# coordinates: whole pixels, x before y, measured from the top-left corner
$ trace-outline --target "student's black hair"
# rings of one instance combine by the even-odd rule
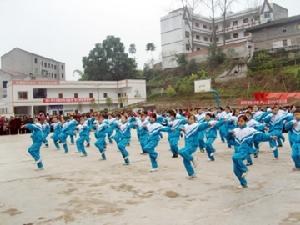
[[[246,115],[244,114],[242,115],[241,115],[237,118],[239,119],[237,120],[242,119],[246,122],[248,122],[248,119]]]

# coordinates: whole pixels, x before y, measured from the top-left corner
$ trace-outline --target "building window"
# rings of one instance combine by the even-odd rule
[[[203,28],[206,29],[207,29],[207,25],[205,24],[203,24]]]
[[[108,98],[108,94],[107,93],[103,93],[103,98]]]
[[[244,32],[244,37],[250,36],[249,35],[249,33],[248,32]]]
[[[27,100],[28,98],[28,92],[18,92],[18,99]]]
[[[47,98],[47,89],[43,88],[33,88],[33,97],[34,99],[43,98]]]
[[[93,113],[95,111],[92,109],[90,109],[90,113]]]
[[[3,89],[6,89],[7,87],[8,81],[3,81]]]
[[[55,71],[57,67],[56,66],[55,64],[54,67]]]
[[[64,69],[64,66],[62,64],[61,68]]]
[[[238,38],[239,36],[239,34],[237,33],[233,33],[233,38]]]
[[[243,21],[243,23],[248,23],[249,21],[249,19],[248,18],[244,18]]]
[[[190,49],[190,45],[188,44],[186,44],[186,50],[189,51]]]
[[[283,33],[286,33],[287,31],[287,29],[285,28],[283,28]]]
[[[219,38],[217,36],[216,41],[217,42],[219,42]]]
[[[202,49],[199,47],[197,47],[197,51],[200,51]]]
[[[195,25],[198,29],[199,27],[199,23],[195,23]]]
[[[270,13],[269,12],[265,12],[264,14],[264,18],[270,18]]]
[[[64,75],[63,72],[61,77],[63,78],[61,79],[64,79]]]
[[[200,40],[200,35],[196,35],[196,39],[199,40]]]
[[[38,59],[36,57],[34,60],[34,63],[38,63]]]
[[[54,78],[56,79],[57,78],[57,74],[54,74]]]
[[[185,33],[185,37],[188,38],[190,37],[190,34],[187,30]]]
[[[89,98],[94,98],[93,95],[93,93],[89,93]]]
[[[59,93],[58,96],[58,98],[63,98],[63,93]]]
[[[122,96],[122,94],[120,93],[118,93],[118,98],[121,98]]]
[[[208,42],[206,41],[208,41],[208,37],[203,37],[204,41]]]
[[[47,63],[44,63],[44,67],[47,68]]]
[[[74,98],[78,98],[78,93],[74,93]]]
[[[238,21],[233,21],[233,26],[238,26]]]
[[[48,68],[50,68],[50,63],[48,63]]]
[[[283,40],[283,47],[288,47],[288,41],[287,40]]]

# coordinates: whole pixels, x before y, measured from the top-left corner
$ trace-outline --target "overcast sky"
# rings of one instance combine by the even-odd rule
[[[137,52],[136,56],[140,69],[150,57],[145,50],[146,43],[153,42],[157,46],[156,57],[158,57],[160,50],[160,18],[168,13],[168,11],[175,9],[180,6],[181,1],[177,0],[0,0],[0,56],[15,47],[19,48],[61,61],[66,63],[67,72],[67,80],[73,79],[72,71],[76,69],[82,69],[82,57],[88,55],[88,53],[93,47],[95,43],[101,42],[109,35],[120,37],[127,50],[130,43],[135,43],[137,47]],[[272,1],[288,8],[290,16],[300,14],[300,0],[274,0]],[[239,2],[232,9],[234,12],[248,6],[250,0],[238,0]],[[201,7],[200,11],[204,14],[208,11]]]

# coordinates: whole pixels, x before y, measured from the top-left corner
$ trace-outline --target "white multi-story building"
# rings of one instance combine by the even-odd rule
[[[171,12],[167,15],[161,18],[161,32],[162,60],[163,68],[174,68],[178,66],[176,60],[176,55],[192,53],[194,56],[198,52],[206,57],[208,48],[212,42],[212,20],[196,14],[192,15],[191,11],[185,8],[181,8]],[[279,19],[288,17],[288,10],[274,3],[269,3],[268,0],[265,0],[262,6],[257,8],[249,9],[236,13],[228,13],[225,20],[221,17],[215,19],[216,39],[218,46],[232,46],[237,49],[238,53],[240,52],[243,57],[248,56],[247,51],[245,55],[245,49],[252,47],[247,45],[250,35],[246,30],[246,29],[260,24]],[[238,43],[239,48],[235,47]]]
[[[89,112],[102,110],[106,108],[109,109],[122,108],[135,103],[144,102],[146,99],[146,84],[145,80],[102,81],[69,81],[47,80],[10,80],[7,85],[7,94],[6,98],[3,98],[0,107],[0,114],[30,115],[34,115],[40,112],[43,112],[51,114],[65,114],[71,112],[85,113]]]
[[[41,56],[37,54],[26,51],[19,48],[15,48],[10,51],[1,57],[1,67],[3,71],[16,75],[23,76],[27,77],[27,79],[38,80],[65,80],[65,63],[59,62],[53,59],[48,58]]]

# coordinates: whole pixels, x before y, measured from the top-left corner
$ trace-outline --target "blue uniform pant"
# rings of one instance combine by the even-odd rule
[[[295,168],[296,168],[300,169],[300,143],[293,143],[292,149],[292,153],[291,156],[294,162],[295,166]]]
[[[76,142],[76,144],[78,151],[79,152],[85,155],[87,155],[87,152],[85,151],[84,142],[86,139],[85,137],[79,137]]]
[[[278,142],[274,140],[270,140],[269,143],[270,147],[273,151],[274,158],[276,158],[276,160],[279,156],[278,146]],[[279,139],[282,135],[282,132],[277,130],[275,130],[269,133],[272,136],[276,136],[278,139],[279,141]]]
[[[65,153],[68,153],[67,136],[67,134],[64,134],[64,133],[60,135],[60,141],[63,145],[63,146]]]
[[[122,138],[118,143],[118,148],[120,151],[122,155],[123,159],[124,159],[128,158],[128,154],[129,155],[127,150],[126,149],[126,148],[130,141],[130,138]]]
[[[188,174],[188,176],[193,176],[195,174],[191,161],[193,161],[193,157],[192,154],[197,150],[197,146],[185,146],[185,147],[179,150],[179,155],[182,156],[183,160],[183,163],[186,170]]]
[[[74,135],[73,134],[69,134],[71,144],[74,144]]]
[[[241,151],[235,152],[232,157],[233,163],[233,171],[234,173],[237,177],[239,181],[242,186],[247,186],[247,180],[243,177],[242,176],[244,172],[245,174],[248,170],[244,163],[242,162],[247,158],[249,154],[247,151],[243,150]]]
[[[114,143],[112,141],[112,138],[113,130],[109,130],[107,134],[109,142],[110,144]]]
[[[37,143],[33,143],[28,149],[28,152],[33,158],[36,162],[40,160],[40,147],[42,146],[42,142],[35,142]],[[38,168],[43,168],[43,164],[44,163],[41,162],[37,163]]]
[[[54,135],[52,136],[53,142],[54,144],[57,149],[60,149],[60,147],[58,143],[59,139],[59,136],[58,135]]]
[[[101,138],[98,138],[95,144],[95,145],[98,149],[100,153],[104,153],[106,145],[105,141],[105,137]]]
[[[48,148],[48,141],[47,137],[48,139],[48,134],[44,136],[43,142]]]
[[[207,138],[207,140],[205,144],[206,149],[208,156],[209,159],[214,160],[214,156],[212,155],[215,151],[214,146],[213,148],[213,144],[215,140],[215,138]]]
[[[145,149],[145,150],[149,155],[149,156],[151,163],[153,169],[154,169],[158,168],[157,157],[158,159],[158,154],[155,149],[156,148],[158,144],[158,140],[152,140],[148,142],[144,149]]]
[[[179,137],[175,137],[173,138],[169,138],[168,140],[170,148],[172,152],[172,153],[177,155],[178,153],[178,147]]]
[[[146,145],[148,140],[147,137],[143,137],[143,136],[139,138],[139,140],[142,150],[143,153],[146,153],[145,148]]]

